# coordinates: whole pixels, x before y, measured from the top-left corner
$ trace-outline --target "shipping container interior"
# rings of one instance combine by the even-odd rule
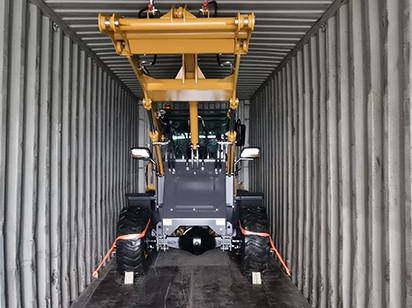
[[[217,0],[217,16],[236,16],[236,12],[256,14],[256,23],[248,54],[242,57],[237,92],[240,102],[240,117],[248,126],[247,143],[261,148],[261,159],[248,163],[242,174],[247,189],[263,193],[270,221],[270,232],[276,246],[291,270],[291,281],[313,307],[382,307],[403,308],[412,307],[412,297],[411,124],[411,4],[411,0]],[[127,60],[116,53],[109,37],[100,33],[97,22],[98,13],[136,17],[149,0],[0,0],[0,285],[0,307],[69,307],[93,281],[91,274],[115,239],[117,217],[125,203],[124,193],[144,191],[144,164],[133,161],[129,154],[130,147],[149,143],[148,130],[142,103],[143,92]],[[173,78],[181,66],[175,56],[163,55],[148,70],[156,78]],[[220,78],[229,72],[229,66],[218,66],[215,55],[199,57],[199,64],[206,77]],[[189,11],[198,12],[204,1],[155,0],[156,8],[164,14],[173,6],[188,5]],[[222,56],[221,62],[232,61],[230,57]]]

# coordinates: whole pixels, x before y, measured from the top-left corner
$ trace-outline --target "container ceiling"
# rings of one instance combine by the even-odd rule
[[[218,17],[234,17],[238,11],[244,14],[254,12],[256,16],[256,26],[252,36],[248,55],[242,57],[237,90],[239,99],[249,99],[331,5],[334,0],[262,0],[258,1],[234,0],[218,0]],[[89,52],[94,53],[102,63],[114,73],[137,97],[142,98],[143,92],[126,58],[117,54],[109,37],[99,32],[97,21],[97,17],[100,12],[108,15],[118,13],[126,17],[136,18],[139,10],[147,6],[148,0],[124,0],[31,0],[39,6],[62,27],[64,31]],[[147,67],[151,75],[155,78],[174,78],[181,66],[181,56],[162,55],[157,58],[156,65]],[[207,78],[221,78],[228,75],[230,70],[229,66],[219,67],[215,55],[201,55],[199,59],[199,65]],[[187,3],[189,12],[196,14],[202,5],[203,1],[156,0],[154,5],[163,14],[168,12],[172,6],[183,6]],[[231,61],[231,57],[225,55],[220,62]],[[151,57],[147,57],[147,61],[151,61]],[[209,10],[214,10],[212,4]]]

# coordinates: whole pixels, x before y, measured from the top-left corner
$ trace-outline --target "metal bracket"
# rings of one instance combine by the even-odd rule
[[[171,142],[169,141],[165,141],[167,142],[152,142],[153,145],[161,145],[159,146],[167,145]]]

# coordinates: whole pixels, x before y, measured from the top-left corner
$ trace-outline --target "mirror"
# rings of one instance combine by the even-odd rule
[[[257,158],[259,157],[260,149],[258,148],[253,148],[249,147],[251,148],[244,148],[241,153],[240,155],[240,159],[252,159]]]
[[[241,123],[240,119],[239,118],[235,125],[235,129],[237,134],[236,139],[236,146],[242,147],[245,145],[246,133],[246,125],[242,124]]]
[[[135,148],[131,148],[132,157],[136,159],[140,159],[147,160],[151,159],[151,153],[149,149],[148,148],[144,148],[134,147]]]

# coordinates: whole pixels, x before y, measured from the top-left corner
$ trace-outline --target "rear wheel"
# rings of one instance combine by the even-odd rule
[[[241,271],[245,275],[249,275],[253,272],[264,272],[268,270],[270,257],[270,241],[268,237],[264,237],[252,235],[242,235]],[[243,229],[250,231],[261,233],[269,233],[269,224],[265,208],[256,206],[246,206],[242,208],[242,216],[241,221]]]
[[[146,267],[146,249],[145,236],[139,239],[123,240],[118,240],[116,246],[116,257],[118,269],[121,274],[125,272],[133,272],[138,275],[144,274]],[[117,231],[117,236],[129,234],[140,234],[144,231],[151,216],[151,210],[145,207],[127,207],[122,210],[119,216]]]

